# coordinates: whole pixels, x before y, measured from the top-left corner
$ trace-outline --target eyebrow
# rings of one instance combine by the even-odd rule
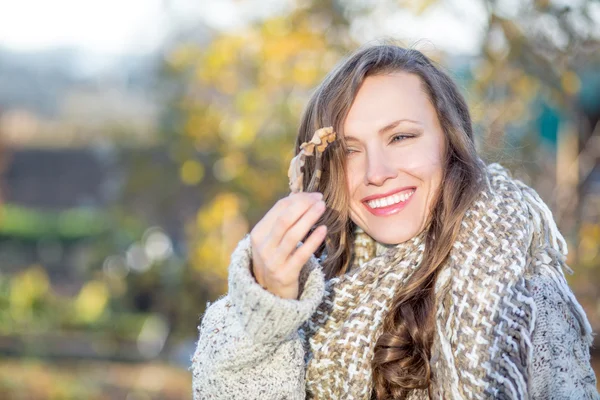
[[[403,122],[408,122],[419,125],[423,125],[419,122],[414,120],[408,119],[401,119],[394,121],[379,129],[378,132],[379,135],[383,134],[393,129]],[[346,136],[347,135],[344,136],[346,140],[354,140],[358,141],[358,139],[352,136]]]

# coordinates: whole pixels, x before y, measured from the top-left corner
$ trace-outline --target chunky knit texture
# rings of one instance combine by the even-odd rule
[[[527,286],[532,294],[538,311],[532,339],[533,351],[532,361],[529,366],[532,379],[530,387],[531,398],[537,400],[582,399],[597,398],[595,375],[589,364],[589,348],[586,340],[582,340],[580,324],[569,306],[570,300],[562,294],[552,276],[542,272],[527,280]]]
[[[592,331],[585,314],[567,284],[563,272],[566,246],[547,208],[534,191],[510,177],[500,166],[488,166],[487,186],[465,216],[459,236],[436,284],[436,332],[430,361],[434,377],[432,398],[471,399],[495,398],[516,399],[600,399],[589,360]],[[355,262],[350,271],[325,283],[317,261],[312,258],[302,271],[302,294],[299,300],[280,299],[261,288],[253,279],[249,270],[251,254],[249,236],[242,240],[232,256],[228,295],[209,307],[202,321],[198,346],[192,361],[194,399],[369,399],[372,391],[371,363],[374,345],[393,297],[419,265],[424,249],[422,235],[397,246],[381,246],[366,235],[358,235],[355,244]],[[427,392],[412,391],[409,399],[427,399]]]
[[[312,258],[303,269],[301,278],[304,287],[299,300],[282,299],[263,289],[252,277],[249,266],[251,261],[250,240],[248,234],[233,253],[228,277],[229,289],[228,294],[207,307],[200,330],[200,338],[192,362],[194,399],[304,399],[304,350],[298,335],[298,329],[312,314],[322,299],[324,287],[324,276],[316,260]]]

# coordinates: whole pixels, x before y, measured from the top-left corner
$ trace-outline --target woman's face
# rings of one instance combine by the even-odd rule
[[[431,103],[419,77],[413,74],[400,72],[387,75],[370,76],[364,80],[344,122],[343,133],[348,146],[347,163],[347,182],[351,198],[350,213],[351,220],[378,242],[386,244],[396,244],[404,242],[419,234],[426,226],[437,192],[441,185],[443,160],[445,152],[445,139],[435,109]]]

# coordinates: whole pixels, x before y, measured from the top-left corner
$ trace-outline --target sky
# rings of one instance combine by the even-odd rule
[[[0,46],[19,51],[36,51],[57,48],[74,48],[102,54],[120,54],[152,51],[165,33],[161,15],[161,0],[0,0]]]
[[[19,51],[37,51],[55,48],[74,48],[93,53],[118,55],[147,53],[159,47],[169,32],[177,28],[176,24],[192,23],[201,20],[218,29],[228,29],[239,25],[244,21],[244,16],[254,9],[257,15],[272,7],[256,7],[258,0],[243,1],[227,0],[50,0],[0,0],[0,46]],[[285,4],[290,2],[266,0],[266,3]]]
[[[243,25],[249,16],[260,17],[285,9],[293,4],[292,0],[34,0],[0,0],[0,47],[21,51],[36,51],[57,48],[75,48],[87,53],[120,55],[149,53],[159,48],[169,34],[184,26],[192,26],[200,21],[216,29],[235,29]],[[479,47],[480,34],[485,23],[485,10],[481,9],[481,1],[445,0],[427,10],[423,15],[417,17],[410,12],[400,12],[391,16],[383,9],[374,15],[378,22],[374,23],[371,18],[359,21],[353,29],[355,38],[363,42],[383,36],[390,36],[410,42],[420,40],[431,43],[434,47],[454,53],[475,54]],[[507,13],[518,8],[514,6],[520,0],[503,0]],[[580,1],[576,0],[553,0],[557,2]],[[403,0],[409,4],[412,0]]]
[[[291,0],[72,0],[0,0],[0,47],[21,51],[37,51],[55,48],[73,48],[92,53],[117,55],[147,53],[157,49],[170,31],[176,28],[175,24],[184,24],[202,20],[208,25],[220,29],[234,29],[242,24],[248,14],[259,15],[267,10],[280,9],[290,5]],[[357,34],[367,40],[380,34],[395,35],[404,38],[423,38],[431,41],[442,48],[459,52],[472,52],[477,44],[474,39],[476,31],[444,9],[440,8],[417,20],[409,14],[399,15],[389,20],[376,31],[369,29],[368,22],[358,27]],[[442,31],[435,29],[442,20],[447,27]]]

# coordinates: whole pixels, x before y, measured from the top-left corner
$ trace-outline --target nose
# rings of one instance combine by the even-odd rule
[[[368,157],[367,158],[367,164],[365,174],[365,184],[368,185],[382,186],[387,179],[392,179],[397,176],[397,172],[390,164],[389,157],[381,153],[379,154],[374,154]]]

